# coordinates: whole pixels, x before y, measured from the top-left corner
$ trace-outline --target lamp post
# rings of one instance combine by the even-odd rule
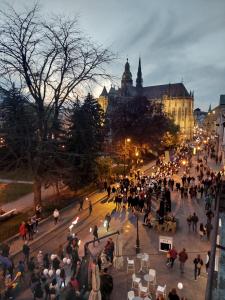
[[[199,145],[197,148],[197,158],[199,161],[199,153],[201,148],[200,147]]]
[[[126,165],[125,167],[126,161],[126,149],[127,143],[131,142],[131,139],[129,138],[125,138],[124,141],[124,178],[126,175]]]
[[[186,174],[187,172],[187,162],[188,161],[184,160],[183,159],[182,164],[184,167]]]
[[[139,217],[137,211],[136,214],[136,254],[140,253],[140,247],[139,232]]]

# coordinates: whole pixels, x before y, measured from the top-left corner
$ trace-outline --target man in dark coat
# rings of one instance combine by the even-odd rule
[[[100,288],[102,299],[103,300],[110,300],[110,296],[112,292],[113,288],[113,280],[112,276],[108,274],[108,271],[106,267],[103,272],[100,276]]]

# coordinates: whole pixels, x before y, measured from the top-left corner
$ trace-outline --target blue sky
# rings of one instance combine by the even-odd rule
[[[39,2],[44,13],[66,14],[70,16],[79,16],[80,25],[84,32],[94,40],[106,47],[110,47],[118,56],[118,60],[109,67],[109,72],[118,78],[114,83],[119,85],[127,55],[128,56],[134,81],[136,77],[139,54],[142,59],[142,71],[145,86],[150,85],[178,82],[183,81],[188,90],[195,90],[195,106],[207,110],[211,102],[213,108],[219,103],[219,94],[225,94],[225,0],[219,0],[119,0],[40,0]],[[19,7],[26,5],[26,1],[20,0],[8,0],[4,1]],[[4,0],[0,0],[1,5]],[[101,87],[97,87],[98,92]]]

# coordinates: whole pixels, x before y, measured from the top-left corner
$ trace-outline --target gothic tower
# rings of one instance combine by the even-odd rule
[[[103,110],[105,114],[108,106],[109,99],[108,94],[108,93],[105,86],[104,85],[102,92],[99,97],[98,99],[98,103],[101,107]]]
[[[130,65],[128,61],[128,58],[127,61],[125,65],[125,69],[123,74],[122,76],[121,85],[122,95],[127,96],[128,96],[129,92],[127,91],[130,89],[128,88],[133,86],[132,74],[130,70]]]
[[[141,58],[139,58],[138,70],[137,75],[136,84],[136,88],[141,89],[143,88],[143,80],[142,76],[141,63]]]

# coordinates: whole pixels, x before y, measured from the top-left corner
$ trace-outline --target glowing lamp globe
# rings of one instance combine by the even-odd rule
[[[59,269],[56,270],[56,275],[59,276],[60,276],[61,270]]]
[[[52,254],[51,257],[52,262],[55,258],[55,254]]]
[[[181,282],[179,282],[177,286],[178,288],[178,289],[182,290],[183,288],[183,283]]]
[[[66,264],[67,262],[67,258],[65,256],[63,259],[63,263]]]

